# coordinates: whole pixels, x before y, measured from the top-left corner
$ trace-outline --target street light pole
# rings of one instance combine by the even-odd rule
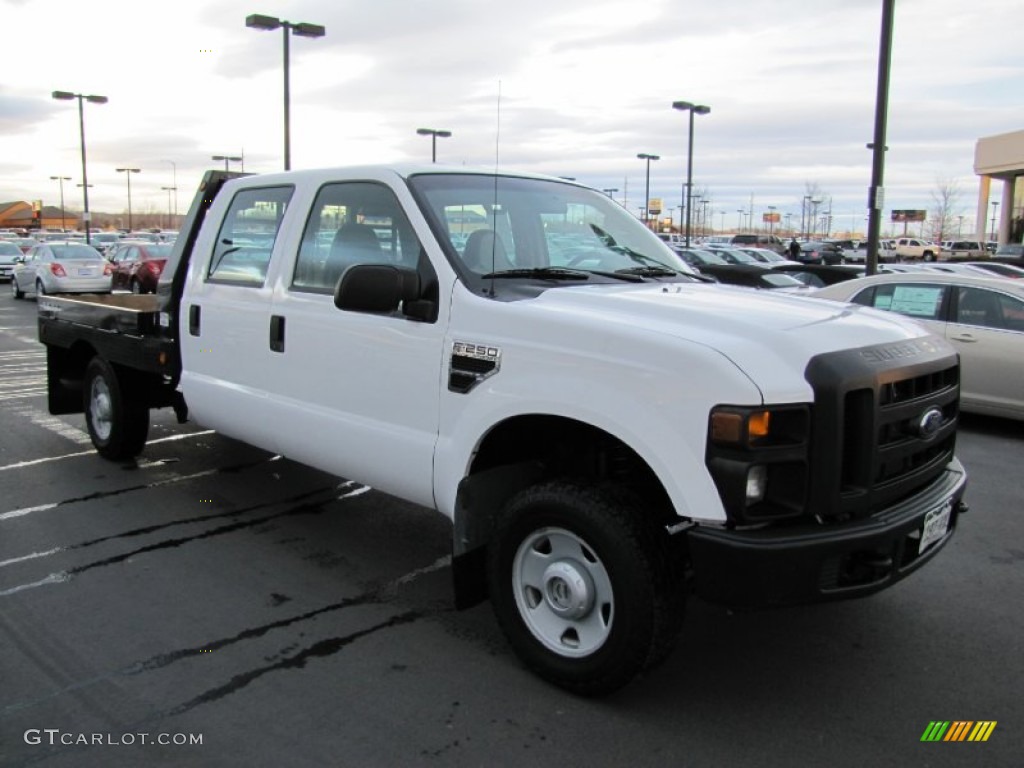
[[[660,156],[647,153],[638,153],[636,158],[646,160],[645,198],[643,207],[644,213],[644,223],[650,229],[649,210],[649,206],[650,198],[649,194],[650,180],[650,164],[652,160],[656,161],[660,159]]]
[[[673,109],[689,111],[688,151],[687,156],[686,198],[684,202],[686,209],[685,247],[689,249],[690,243],[692,208],[692,170],[694,119],[695,114],[707,115],[710,111],[710,107],[705,105],[698,105],[685,101],[677,101],[672,104]]]
[[[58,180],[60,189],[60,205],[61,209],[62,231],[66,231],[65,212],[65,206],[63,188],[63,180],[71,180],[71,177],[57,176],[50,176],[50,180]]]
[[[453,136],[450,130],[442,130],[427,128],[420,128],[415,132],[419,135],[426,136],[431,136],[432,152],[432,163],[436,163],[436,153],[437,137],[446,138]]]
[[[129,232],[133,231],[132,220],[131,197],[131,190],[130,179],[132,173],[139,173],[141,169],[137,168],[117,168],[116,172],[125,172],[127,180],[128,202],[128,228]]]
[[[240,162],[244,159],[240,156],[215,155],[210,158],[215,161],[223,161],[225,173],[229,171],[229,162]]]
[[[177,197],[176,167],[176,162],[169,160],[163,160],[163,162],[169,162],[172,166],[172,188],[174,191],[174,196],[173,217],[172,221],[176,223],[178,214]]]
[[[90,218],[88,199],[88,190],[85,136],[84,131],[84,117],[83,100],[98,104],[104,104],[108,102],[108,97],[96,95],[85,95],[62,91],[52,91],[52,98],[60,100],[67,100],[78,99],[80,130],[80,139],[83,179],[82,185],[83,193],[83,220],[85,227],[86,244],[90,244]]]
[[[171,191],[176,192],[176,187],[172,186],[170,187],[161,187],[161,190],[168,192],[168,219],[170,220],[172,215],[171,210]],[[172,229],[169,226],[168,229]]]
[[[989,239],[992,241],[996,241],[998,232],[996,226],[996,217],[997,209],[999,205],[999,201],[992,201],[991,204],[992,209],[991,228],[991,233]]]
[[[289,51],[289,30],[294,34],[301,37],[316,38],[325,36],[325,26],[308,23],[293,23],[273,17],[260,14],[252,14],[246,17],[246,26],[250,28],[269,30],[281,28],[283,32],[284,88],[284,170],[290,170],[291,166],[290,137],[290,74]]]

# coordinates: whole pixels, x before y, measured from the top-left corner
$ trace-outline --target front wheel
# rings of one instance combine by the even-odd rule
[[[21,290],[19,286],[16,278],[12,276],[11,282],[12,290],[12,295],[14,299],[23,299],[25,295],[24,291]]]
[[[112,460],[121,460],[135,457],[142,451],[148,435],[149,417],[148,408],[124,387],[124,381],[108,362],[99,357],[94,357],[87,366],[83,389],[83,402],[88,432],[99,455]]]
[[[667,656],[681,627],[684,599],[681,563],[663,526],[659,526],[632,496],[621,489],[561,481],[542,484],[518,493],[506,506],[488,553],[489,591],[496,615],[516,654],[532,670],[548,681],[581,695],[603,695],[618,689]]]

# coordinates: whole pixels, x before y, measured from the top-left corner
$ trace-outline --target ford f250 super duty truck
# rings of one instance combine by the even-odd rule
[[[687,594],[733,606],[762,607],[862,596],[886,588],[938,555],[957,527],[967,476],[954,454],[958,412],[958,356],[948,344],[907,319],[864,308],[714,285],[692,275],[659,238],[606,196],[575,183],[541,176],[425,167],[312,170],[243,177],[208,171],[154,295],[39,297],[39,335],[47,350],[50,412],[82,412],[97,452],[113,460],[131,458],[145,448],[149,409],[166,407],[229,436],[434,509],[451,519],[456,604],[461,608],[489,598],[515,653],[545,679],[582,694],[609,693],[666,656],[679,630]]]

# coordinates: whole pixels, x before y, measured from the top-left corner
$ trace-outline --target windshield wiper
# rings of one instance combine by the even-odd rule
[[[609,249],[627,256],[639,263],[645,263],[650,265],[654,268],[671,269],[661,261],[642,253],[636,251],[626,246],[620,245],[610,234],[594,223],[588,224],[594,232]]]
[[[518,278],[523,277],[530,278],[549,279],[590,280],[589,272],[562,267],[539,267],[537,268],[518,268],[496,271],[484,274],[480,277],[485,279],[500,278]]]
[[[685,273],[663,266],[642,266],[638,267],[627,268],[616,270],[616,274],[623,275],[635,275],[643,277],[674,277]]]

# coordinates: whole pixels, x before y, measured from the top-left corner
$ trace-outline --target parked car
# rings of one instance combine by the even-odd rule
[[[733,247],[724,247],[713,244],[706,247],[710,250],[713,250],[721,256],[727,263],[754,266],[766,269],[768,268],[768,264],[739,248]]]
[[[122,241],[111,249],[106,255],[113,267],[111,289],[116,290],[128,290],[134,293],[154,293],[172,247],[170,243],[161,243],[157,244],[146,241]]]
[[[1010,264],[1000,262],[988,261],[981,261],[979,262],[965,262],[965,264],[990,272],[998,276],[1017,279],[1024,278],[1024,268]]]
[[[116,232],[102,232],[94,234],[90,234],[90,240],[89,244],[103,254],[107,253],[109,249],[121,241],[122,235]]]
[[[994,253],[994,258],[1001,260],[1010,259],[1017,259],[1024,258],[1024,244],[1005,244],[997,247]]]
[[[677,248],[673,251],[688,265],[698,271],[702,271],[703,267],[711,265],[727,265],[731,263],[720,254],[711,248]]]
[[[28,237],[19,237],[9,240],[21,249],[22,254],[27,254],[39,241],[34,238]]]
[[[12,283],[12,295],[18,299],[23,298],[26,292],[34,292],[37,296],[54,293],[110,293],[112,267],[96,249],[83,243],[69,242],[36,244],[14,269]]]
[[[928,262],[936,261],[942,257],[942,249],[939,244],[918,238],[906,237],[895,238],[895,254],[899,259],[908,260],[920,260]]]
[[[720,283],[764,290],[779,290],[796,293],[801,293],[808,290],[805,284],[789,275],[759,266],[743,264],[733,264],[717,265],[709,264],[700,268],[701,274],[713,278]]]
[[[921,271],[916,273],[882,274],[829,286],[811,294],[816,297],[838,300],[901,313],[917,320],[952,343],[961,355],[961,409],[1024,421],[1024,283],[995,277],[976,277],[963,274]]]
[[[819,288],[865,276],[865,270],[863,266],[844,264],[831,265],[815,264],[795,264],[787,263],[772,266],[772,270],[788,275],[810,287]]]
[[[730,244],[735,247],[743,246],[769,249],[781,254],[786,251],[786,244],[778,237],[774,235],[754,234],[737,234],[732,237]]]
[[[979,258],[987,256],[988,252],[984,242],[972,240],[947,240],[942,243],[942,251],[939,258],[946,259],[965,257],[970,258]]]
[[[21,249],[13,243],[5,240],[0,240],[0,279],[10,280],[17,260],[23,256]]]
[[[797,261],[807,264],[841,264],[843,260],[843,250],[837,245],[820,241],[800,242],[800,254],[796,257]]]
[[[773,267],[777,265],[795,265],[800,263],[788,259],[788,255],[781,254],[773,250],[762,248],[754,248],[740,247],[739,250],[749,254],[759,261],[767,266]]]

